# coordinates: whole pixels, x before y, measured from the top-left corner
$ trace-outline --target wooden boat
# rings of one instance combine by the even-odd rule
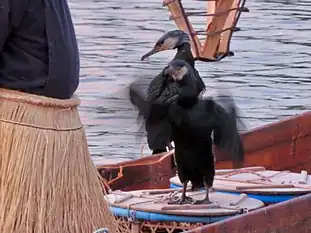
[[[242,136],[245,148],[246,156],[245,160],[243,164],[234,164],[228,160],[227,155],[220,153],[216,148],[215,153],[217,158],[216,169],[228,169],[241,167],[262,166],[267,169],[280,171],[287,170],[300,173],[302,169],[310,173],[311,171],[311,111],[285,120],[260,127],[245,133]],[[210,232],[219,233],[223,232],[264,233],[272,232],[293,233],[311,232],[311,194],[307,194],[281,203],[275,204],[235,217],[207,225],[188,231],[194,233],[204,233]],[[118,189],[130,191],[135,190],[152,188],[157,189],[169,188],[169,179],[176,174],[172,157],[173,151],[152,156],[147,156],[136,160],[110,165],[98,165],[98,170],[103,177],[109,182],[109,186],[114,190]]]

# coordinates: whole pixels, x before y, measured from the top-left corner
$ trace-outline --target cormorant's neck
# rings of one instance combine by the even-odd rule
[[[174,58],[174,60],[176,59],[180,59],[185,61],[194,68],[195,64],[195,61],[191,51],[191,47],[190,43],[185,43],[178,47],[177,48],[177,52]]]

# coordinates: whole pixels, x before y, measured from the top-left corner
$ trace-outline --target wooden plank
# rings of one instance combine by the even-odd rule
[[[270,185],[241,185],[234,187],[238,190],[255,189],[266,189],[283,188],[295,188],[295,186],[294,185],[286,184],[272,184]]]
[[[212,203],[210,204],[202,204],[194,205],[190,204],[178,205],[166,205],[161,207],[161,210],[190,210],[205,209],[209,209],[214,208],[221,209],[220,205],[217,203]],[[234,210],[236,210],[235,208]]]
[[[162,4],[166,5],[171,13],[171,17],[173,18],[176,25],[179,29],[184,31],[189,35],[192,37],[191,44],[192,52],[194,56],[194,57],[198,57],[202,46],[200,41],[197,35],[195,35],[195,30],[192,26],[188,19],[188,18],[182,16],[183,9],[182,4],[180,0],[173,0],[175,1],[169,0],[164,0]]]
[[[201,57],[208,58],[212,57],[215,58],[216,52],[218,49],[219,44],[221,36],[221,32],[210,36],[207,36],[200,52]],[[219,31],[220,31],[225,28],[225,24],[230,12],[216,16],[218,17],[213,17],[212,21],[209,26],[208,29],[208,33]],[[212,13],[223,12],[231,8],[232,4],[233,4],[234,0],[220,0],[216,1],[216,12]]]
[[[219,53],[223,53],[225,54],[229,52],[229,46],[231,38],[232,31],[230,30],[229,30],[222,33],[218,50]],[[235,9],[234,11],[230,11],[224,25],[224,28],[229,28],[233,27],[236,21],[236,18],[237,12]],[[230,8],[232,9],[234,8],[238,8],[240,0],[234,0]]]

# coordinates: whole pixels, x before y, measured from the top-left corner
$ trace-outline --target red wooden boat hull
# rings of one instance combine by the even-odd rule
[[[128,191],[135,190],[153,188],[165,188],[169,187],[169,179],[176,174],[176,170],[173,163],[173,152],[170,152],[157,155],[143,157],[143,158],[125,162],[123,162],[112,165],[97,166],[98,170],[103,178],[107,180],[111,189],[116,190],[120,189],[124,191]]]
[[[225,154],[221,154],[215,147],[217,160],[216,168],[220,169],[225,168],[230,168],[256,166],[263,166],[267,169],[276,170],[289,170],[295,172],[306,170],[311,173],[311,111],[279,122],[270,124],[257,128],[242,135],[246,153],[244,163],[242,164],[233,164]],[[216,233],[226,232],[235,233],[241,232],[245,233],[249,232],[264,233],[276,232],[289,233],[296,233],[311,232],[311,194],[267,207],[236,217],[189,231],[199,233],[211,232]],[[169,178],[175,175],[176,170],[173,165],[172,152],[154,156],[148,156],[141,159],[120,163],[114,165],[98,166],[98,170],[105,179],[109,181],[111,189],[134,190],[148,188],[169,188]],[[118,177],[115,181],[111,179]]]
[[[266,207],[226,220],[211,224],[188,231],[186,232],[197,233],[256,233],[307,233],[311,232],[311,193],[285,202]]]

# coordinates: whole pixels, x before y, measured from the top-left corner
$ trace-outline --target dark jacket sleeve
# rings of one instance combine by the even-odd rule
[[[9,0],[0,0],[0,27],[1,31],[0,36],[0,52],[1,54],[4,45],[8,36],[10,31],[9,16]]]

